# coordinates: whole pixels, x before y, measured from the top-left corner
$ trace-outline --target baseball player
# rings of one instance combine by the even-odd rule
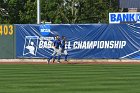
[[[66,48],[65,50],[66,38],[65,36],[62,36],[61,44],[60,48],[61,46],[61,55],[64,55],[65,57],[65,61],[69,61],[67,59],[68,54]]]
[[[57,54],[58,58],[58,63],[60,63],[60,59],[61,51],[60,52],[61,41],[58,35],[56,37],[56,41],[55,39],[53,43],[54,49],[53,53],[48,60],[48,64],[49,64],[51,59],[56,57]]]
[[[68,61],[67,59],[68,55],[67,50],[65,48],[66,41],[66,37],[64,35],[63,37],[62,35],[60,48],[61,56],[64,55],[65,57],[65,61],[69,62]],[[57,56],[53,57],[53,63],[55,61],[56,57]]]

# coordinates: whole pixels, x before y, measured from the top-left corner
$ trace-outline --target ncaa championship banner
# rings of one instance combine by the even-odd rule
[[[113,24],[126,23],[140,23],[140,12],[125,12],[127,13],[123,12],[121,13],[109,13],[109,23]]]
[[[125,58],[132,59],[140,59],[140,25],[138,24],[109,24],[111,25],[105,24],[74,24],[59,24],[61,25],[55,24],[43,24],[39,25],[31,24],[27,24],[21,25],[23,24],[17,24],[16,27],[16,57],[19,58],[49,58],[53,51],[53,40],[55,40],[54,36],[59,35],[61,38],[61,36],[65,36],[67,40],[66,45],[65,47],[68,52],[68,58],[75,59],[90,59],[95,58],[102,59],[100,58],[117,59],[121,59]],[[63,59],[63,54],[62,57]]]

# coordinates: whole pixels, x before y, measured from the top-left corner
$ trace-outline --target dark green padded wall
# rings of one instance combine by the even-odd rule
[[[10,58],[8,59],[12,58],[15,58],[14,49],[14,25],[0,24],[0,59],[5,59]]]

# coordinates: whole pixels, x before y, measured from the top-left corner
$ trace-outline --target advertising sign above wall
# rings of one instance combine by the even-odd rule
[[[140,23],[140,12],[128,12],[126,13],[109,13],[109,23],[113,24],[124,23]]]

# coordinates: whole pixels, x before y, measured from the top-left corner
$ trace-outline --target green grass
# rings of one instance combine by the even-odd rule
[[[73,65],[71,64],[63,65],[65,64],[47,65],[2,65],[1,63],[0,68],[0,93],[139,93],[140,91],[140,65],[133,65],[128,64],[120,65],[81,65],[77,64]]]

